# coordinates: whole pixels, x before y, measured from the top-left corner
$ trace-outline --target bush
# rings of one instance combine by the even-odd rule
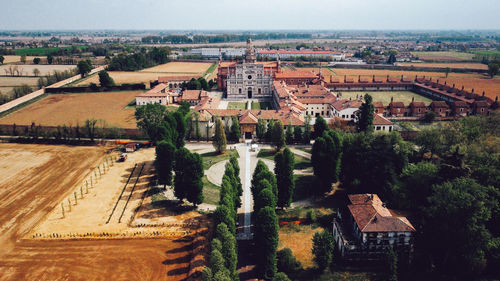
[[[291,249],[287,248],[285,248],[277,252],[277,267],[278,271],[286,273],[288,275],[293,275],[298,271],[300,270],[302,266],[300,262],[298,262],[293,254]]]

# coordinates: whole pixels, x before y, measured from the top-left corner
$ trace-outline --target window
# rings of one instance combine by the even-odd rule
[[[248,75],[248,79],[251,80],[252,79],[252,75]]]
[[[261,94],[261,88],[258,88],[258,94]]]
[[[242,93],[242,89],[240,87],[238,90],[239,95],[240,94]]]
[[[380,126],[376,126],[376,130],[380,130],[382,128]]]

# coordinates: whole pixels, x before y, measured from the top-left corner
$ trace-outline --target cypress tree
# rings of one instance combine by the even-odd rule
[[[267,280],[272,279],[276,273],[277,269],[276,256],[276,251],[279,239],[278,234],[279,227],[278,224],[278,219],[274,209],[268,206],[259,210],[256,217],[255,236],[256,247],[258,259],[257,264],[258,269],[262,276]]]
[[[285,136],[283,126],[283,122],[282,124],[281,120],[277,120],[273,125],[272,132],[272,142],[275,147],[276,145],[276,150],[278,151],[283,147],[285,146]]]
[[[294,156],[292,152],[286,147],[283,153],[277,153],[275,157],[275,172],[277,183],[278,195],[277,206],[283,208],[289,206],[291,202],[295,187],[293,172],[294,168]]]
[[[164,141],[160,141],[156,147],[156,158],[155,165],[158,179],[160,184],[168,185],[172,185],[172,171],[174,163],[175,157],[175,146],[170,142]]]
[[[239,142],[240,137],[241,139],[241,134],[239,122],[237,117],[235,116],[232,117],[232,122],[230,135],[231,135],[230,139],[235,142]]]
[[[358,122],[357,123],[357,127],[359,132],[365,132],[370,133],[374,131],[373,123],[374,115],[373,117],[374,111],[374,107],[372,103],[372,99],[371,95],[367,94],[364,97],[364,102],[360,107],[359,111],[357,113]]]
[[[219,154],[223,153],[226,149],[227,143],[224,126],[222,122],[219,117],[216,117],[215,128],[215,133],[213,141],[213,145],[216,150]]]

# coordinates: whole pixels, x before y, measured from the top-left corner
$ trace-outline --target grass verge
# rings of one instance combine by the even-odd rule
[[[239,158],[239,154],[238,154],[237,150],[230,150],[228,151],[227,151],[223,154],[218,154],[214,151],[201,154],[201,155],[203,162],[203,168],[206,170],[210,168],[213,165],[221,161],[229,159],[233,156]]]
[[[203,195],[204,199],[203,202],[209,204],[217,205],[219,201],[220,187],[214,184],[209,181],[208,180],[206,176],[203,176],[202,180],[203,184]]]

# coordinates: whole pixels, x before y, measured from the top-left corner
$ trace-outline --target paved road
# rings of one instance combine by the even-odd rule
[[[240,170],[240,178],[242,182],[243,193],[242,196],[242,206],[238,210],[238,214],[240,218],[240,223],[241,227],[239,227],[237,237],[238,239],[247,240],[252,238],[251,227],[251,214],[253,210],[253,200],[250,187],[251,185],[251,180],[252,172],[255,167],[256,161],[251,159],[256,157],[248,150],[251,148],[244,143],[236,146],[240,156],[239,160]],[[255,164],[252,167],[252,162]]]

